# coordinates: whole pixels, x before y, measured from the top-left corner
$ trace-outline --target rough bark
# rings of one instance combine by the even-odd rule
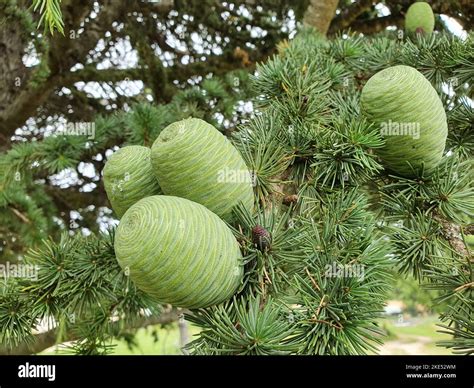
[[[185,348],[189,341],[189,327],[188,323],[184,320],[183,315],[181,315],[178,320],[178,324],[179,334],[180,340],[179,341],[181,350],[184,354],[188,354],[187,350]]]
[[[434,219],[441,225],[444,238],[448,241],[450,245],[460,256],[465,257],[469,257],[469,251],[463,239],[461,226],[447,220],[439,214],[434,215]]]
[[[304,23],[313,27],[320,32],[325,35],[326,35],[337,8],[338,0],[310,0],[310,3],[306,12],[304,16]]]

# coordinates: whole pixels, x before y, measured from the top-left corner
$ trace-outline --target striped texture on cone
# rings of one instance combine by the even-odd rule
[[[430,174],[439,163],[442,157],[445,147],[447,135],[447,126],[446,115],[441,101],[436,91],[425,77],[413,67],[400,65],[387,68],[377,73],[368,80],[362,91],[361,98],[361,109],[363,114],[379,129],[386,142],[384,147],[375,150],[387,168],[403,176],[414,177],[418,175],[423,163],[425,173]]]
[[[127,146],[120,149],[113,154],[106,163],[103,172],[105,189],[110,202],[113,209],[119,218],[122,217],[126,210],[140,199],[152,195],[161,194],[160,187],[151,167],[151,150],[143,146]]]
[[[153,196],[140,200],[125,213],[117,229],[115,241],[115,251],[117,259],[122,268],[127,271],[137,287],[161,303],[169,303],[177,307],[190,308],[200,308],[217,304],[230,298],[236,291],[241,283],[243,275],[243,261],[239,246],[231,231],[221,219],[203,206],[183,198],[168,196]]]
[[[205,206],[219,216],[226,220],[230,220],[232,208],[241,202],[247,209],[251,210],[253,206],[253,191],[250,173],[241,155],[228,139],[215,128],[203,120],[192,118],[173,123],[164,129],[152,146],[152,163],[154,171],[162,189],[165,194],[186,198]]]
[[[428,3],[424,2],[414,2],[408,9],[405,18],[405,28],[408,33],[412,34],[419,33],[430,34],[433,32],[435,24],[435,18],[431,7]]]

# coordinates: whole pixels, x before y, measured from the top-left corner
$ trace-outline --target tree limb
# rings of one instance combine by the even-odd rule
[[[374,0],[359,0],[346,8],[338,15],[333,19],[330,25],[329,30],[329,34],[333,34],[338,31],[346,29],[363,13],[372,6]]]
[[[449,221],[437,214],[432,217],[441,225],[442,229],[444,238],[448,241],[450,245],[457,253],[463,257],[469,257],[469,251],[467,248],[462,236],[461,226]]]
[[[404,22],[404,16],[400,14],[390,15],[373,19],[367,20],[357,20],[353,22],[350,26],[351,30],[363,33],[364,34],[371,34],[382,31],[389,26],[394,26],[401,27]]]
[[[313,27],[324,35],[326,35],[330,24],[335,14],[338,4],[338,0],[310,0],[309,5],[305,13],[303,22],[308,25]]]
[[[53,346],[57,343],[58,335],[57,329],[52,329],[35,335],[35,341],[32,343],[23,343],[13,348],[8,348],[4,346],[0,347],[0,355],[25,355],[36,354],[48,348]],[[158,324],[166,324],[174,322],[177,320],[181,313],[176,309],[171,309],[171,310],[164,312],[158,316],[144,317],[136,321],[129,329],[136,329]],[[74,333],[67,333],[64,338],[63,342],[67,342],[77,340],[78,338]],[[119,323],[115,323],[118,327]]]
[[[101,37],[105,28],[123,15],[129,4],[128,0],[117,2],[110,0],[101,1],[101,10],[98,16],[88,23],[80,37],[75,38],[74,34],[92,7],[92,1],[86,1],[79,4],[74,3],[70,0],[64,0],[62,8],[65,25],[65,35],[57,34],[49,40],[49,48],[41,60],[44,67],[38,66],[33,70],[27,69],[23,71],[28,75],[22,78],[21,88],[10,88],[12,94],[8,99],[8,103],[0,112],[0,131],[6,142],[2,148],[9,148],[10,138],[18,127],[22,126],[29,117],[34,116],[36,111],[47,99],[52,92],[61,84],[73,65],[82,61],[89,51],[93,49]],[[7,39],[5,34],[0,30],[0,37],[2,42],[12,40],[11,36]],[[30,82],[36,73],[41,73],[40,82]],[[25,67],[18,62],[14,71],[18,73]],[[16,21],[10,20],[3,29],[7,31]],[[22,36],[21,29],[14,33]],[[24,46],[17,43],[22,50]],[[9,77],[10,82],[15,77]]]
[[[118,69],[113,68],[107,69],[99,69],[89,66],[75,72],[72,72],[66,75],[63,80],[65,85],[69,85],[73,83],[81,81],[84,82],[120,82],[126,80],[142,80],[143,76],[144,70],[140,68]]]

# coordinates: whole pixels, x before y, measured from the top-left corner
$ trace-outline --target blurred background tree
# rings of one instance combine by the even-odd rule
[[[17,190],[6,195],[5,189],[0,192],[0,214],[5,221],[0,229],[0,257],[14,259],[27,244],[64,229],[94,231],[98,229],[98,219],[108,223],[107,202],[99,176],[109,149],[143,135],[146,145],[152,140],[151,125],[163,125],[187,115],[202,117],[229,133],[242,117],[251,113],[251,106],[245,103],[251,95],[246,82],[247,74],[253,71],[257,62],[263,61],[275,52],[277,43],[293,36],[297,23],[303,20],[331,34],[347,29],[368,34],[379,32],[388,26],[399,27],[411,1],[350,1],[248,0],[224,2],[212,0],[108,1],[54,1],[0,0],[0,151],[9,151],[13,145],[19,145],[8,158],[1,157],[4,168],[17,169]],[[69,124],[95,122],[97,115],[113,115],[138,103],[148,115],[117,115],[116,132],[109,131],[107,140],[95,142],[94,147],[85,149],[78,144],[70,148],[63,140],[47,138]],[[472,28],[473,3],[469,1],[432,1],[434,12],[445,15],[438,19],[438,29],[444,29],[445,17],[451,16],[466,29]],[[173,104],[174,109],[157,111],[158,105]],[[43,158],[44,163],[32,164],[33,153]],[[22,176],[23,163],[27,163],[30,176]],[[330,7],[330,12],[318,12],[319,7]],[[43,184],[27,188],[29,181]],[[100,133],[100,120],[95,129]]]
[[[0,0],[0,125],[0,262],[22,260],[28,248],[42,247],[34,253],[45,268],[57,268],[58,263],[50,258],[51,251],[72,265],[83,263],[100,249],[109,253],[101,256],[104,273],[114,261],[110,242],[93,240],[80,249],[61,234],[81,236],[105,230],[116,223],[106,197],[100,175],[107,157],[120,146],[127,144],[151,145],[161,129],[171,122],[190,116],[200,117],[214,124],[228,136],[254,113],[252,98],[284,73],[278,68],[261,67],[267,84],[252,86],[249,80],[260,62],[264,62],[279,50],[284,51],[300,24],[307,23],[326,35],[340,37],[349,30],[367,35],[393,31],[402,26],[405,13],[412,1],[350,1],[248,0],[224,2],[210,0],[112,1],[33,0]],[[448,40],[422,42],[420,48],[407,42],[403,47],[404,58],[394,55],[394,46],[381,39],[378,47],[356,38],[350,40],[336,39],[324,48],[330,61],[326,64],[331,80],[338,89],[344,76],[349,76],[356,86],[361,86],[370,75],[389,64],[403,63],[415,66],[411,56],[421,52],[415,63],[440,91],[439,77],[456,73],[460,88],[472,75],[472,61],[465,60],[465,46],[459,44],[451,64],[438,64],[439,57],[430,54],[449,46]],[[436,30],[450,35],[453,25],[463,32],[472,30],[473,3],[467,0],[431,2],[436,18]],[[454,98],[456,106],[447,117],[454,131],[448,140],[463,160],[471,158],[472,151],[470,108]],[[48,332],[35,342],[37,348],[23,347],[24,352],[38,351],[58,340],[57,334]],[[176,320],[176,312],[163,314],[160,310],[161,318],[132,323],[131,327]],[[11,299],[12,290],[7,290],[8,298],[1,301],[0,307],[21,309],[23,299]],[[313,99],[310,104],[315,110],[309,113],[325,115],[324,100]],[[80,352],[94,351],[99,336],[96,332]],[[300,157],[291,168],[297,177],[308,162]],[[366,178],[373,172],[357,167],[353,174]],[[79,136],[60,136],[64,129],[78,131]],[[67,339],[88,337],[83,333],[69,333]],[[351,101],[339,104],[349,116]],[[363,56],[372,61],[363,67],[357,61]],[[74,302],[81,303],[82,294],[74,294]],[[49,235],[56,243],[41,244]],[[317,157],[325,158],[328,150],[322,149]],[[472,88],[459,94],[472,97]],[[146,297],[137,292],[137,300],[146,301]],[[267,170],[269,174],[282,172],[275,168]],[[328,135],[326,146],[330,146],[333,135]],[[112,291],[105,285],[103,291],[107,296]],[[282,111],[293,107],[280,104]],[[327,182],[323,176],[318,176],[324,186]],[[126,288],[126,278],[118,284]],[[30,296],[42,289],[29,290]],[[313,42],[311,36],[302,46]],[[90,279],[84,276],[84,288]],[[64,293],[71,292],[66,283]],[[371,160],[369,151],[363,156]],[[265,196],[265,186],[259,195]]]

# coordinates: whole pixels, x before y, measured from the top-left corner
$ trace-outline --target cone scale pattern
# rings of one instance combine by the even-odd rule
[[[145,197],[162,193],[152,169],[150,156],[152,151],[148,148],[143,146],[127,146],[120,149],[112,155],[106,163],[103,172],[105,189],[112,207],[119,218],[121,218],[127,209],[139,200]]]
[[[225,220],[230,220],[232,208],[241,202],[249,211],[253,206],[253,192],[251,176],[242,157],[232,144],[213,126],[200,119],[191,118],[173,123],[162,131],[152,147],[152,165],[160,186],[165,194],[186,198],[203,205]]]
[[[138,287],[161,303],[169,303],[177,307],[190,308],[200,308],[217,304],[230,298],[237,290],[242,281],[243,273],[242,257],[238,244],[231,231],[221,219],[203,206],[183,198],[159,195],[142,199],[130,208],[123,217],[118,227],[115,240],[115,251],[118,262]]]
[[[410,177],[417,177],[424,164],[424,171],[427,175],[431,173],[439,163],[444,152],[447,135],[447,124],[445,111],[441,101],[436,91],[425,77],[412,67],[400,65],[387,68],[377,73],[369,79],[362,91],[361,98],[361,111],[375,127],[381,131],[381,135],[385,140],[385,146],[375,150],[388,169],[403,176]]]
[[[431,6],[425,2],[416,2],[411,5],[407,11],[405,18],[405,27],[406,31],[410,34],[418,34],[416,33],[430,34],[434,31],[435,19]]]

